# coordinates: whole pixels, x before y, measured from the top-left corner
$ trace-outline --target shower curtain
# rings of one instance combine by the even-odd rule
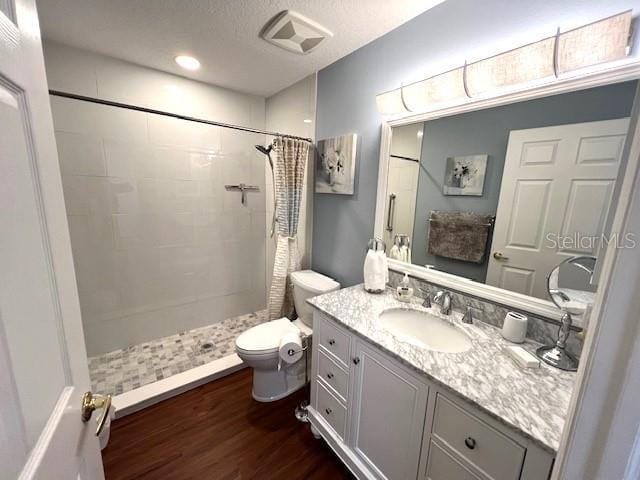
[[[275,171],[275,193],[277,200],[277,208],[276,212],[278,223],[276,252],[268,306],[269,316],[271,320],[286,316],[290,317],[293,312],[292,284],[289,278],[290,273],[300,269],[300,258],[297,246],[297,231],[305,170],[310,145],[308,141],[277,137],[274,143],[275,159],[274,163]]]

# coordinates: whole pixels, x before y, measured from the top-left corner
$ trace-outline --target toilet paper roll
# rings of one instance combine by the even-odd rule
[[[289,364],[295,363],[301,359],[303,353],[302,340],[298,331],[290,331],[283,335],[280,342],[279,355],[282,362]]]

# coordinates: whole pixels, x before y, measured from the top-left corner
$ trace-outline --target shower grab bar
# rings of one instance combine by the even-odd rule
[[[389,195],[389,203],[388,208],[387,221],[386,230],[391,232],[392,230],[393,232],[393,224],[395,213],[395,203],[396,195],[392,193],[392,194]]]
[[[253,185],[247,185],[242,183],[235,185],[225,185],[225,189],[232,191],[237,190],[241,191],[241,201],[242,205],[247,205],[246,191],[258,191],[260,187]]]

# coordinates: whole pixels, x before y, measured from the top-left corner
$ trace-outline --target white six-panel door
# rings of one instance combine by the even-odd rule
[[[82,423],[80,413],[81,397],[90,387],[77,292],[47,88],[35,0],[0,0],[0,203],[2,210],[0,217],[0,478],[84,479],[102,479],[103,474],[94,422]]]
[[[553,267],[569,256],[578,255],[596,255],[599,243],[596,238],[602,235],[617,176],[629,121],[621,119],[512,131],[509,137],[486,283],[517,292],[547,299],[546,277]]]

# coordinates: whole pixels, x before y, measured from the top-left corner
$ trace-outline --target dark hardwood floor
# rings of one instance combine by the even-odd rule
[[[307,391],[300,391],[280,401],[264,404],[254,401],[251,396],[251,369],[245,369],[238,372],[113,422],[110,441],[103,453],[106,480],[127,479],[284,479],[349,479],[353,478],[324,441],[314,439],[307,426],[294,419],[293,411],[300,400],[309,396]]]

